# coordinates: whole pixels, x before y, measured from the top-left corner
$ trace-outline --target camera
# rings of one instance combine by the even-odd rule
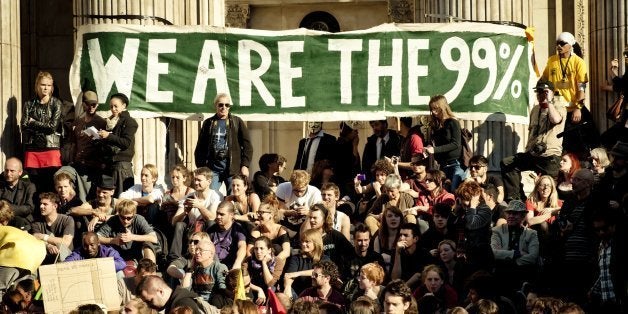
[[[302,204],[301,204],[295,201],[296,202],[291,203],[289,207],[290,209],[295,210],[304,205]]]
[[[365,181],[366,179],[366,175],[364,174],[358,174],[357,176],[357,180],[361,181]]]
[[[538,156],[542,155],[546,151],[547,147],[547,144],[544,142],[538,142],[534,144],[531,150],[531,153]]]

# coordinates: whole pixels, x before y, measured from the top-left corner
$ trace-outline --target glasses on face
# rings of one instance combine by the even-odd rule
[[[569,43],[562,41],[557,41],[556,44],[562,47],[563,46],[567,45]]]
[[[201,240],[195,239],[191,240],[189,242],[190,245],[194,244],[192,245],[198,245],[200,241]]]
[[[478,170],[484,167],[484,165],[471,165],[470,168],[474,170]]]
[[[307,190],[307,188],[302,188],[304,189],[293,189],[293,193],[298,194],[302,194],[306,192]]]
[[[195,253],[199,253],[213,251],[210,249],[205,249],[199,248],[195,248],[194,251]]]
[[[124,221],[130,221],[134,218],[134,214],[133,216],[125,216],[119,215],[120,219]]]
[[[231,104],[227,103],[218,103],[217,106],[221,108],[223,107],[230,108]]]

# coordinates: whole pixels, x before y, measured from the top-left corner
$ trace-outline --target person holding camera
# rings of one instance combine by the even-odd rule
[[[226,188],[226,195],[231,194],[231,177],[237,174],[241,174],[247,177],[249,176],[249,167],[253,153],[253,149],[247,127],[242,119],[230,113],[230,108],[232,105],[231,97],[224,93],[219,93],[215,98],[213,103],[216,111],[215,115],[205,120],[199,133],[199,138],[194,152],[197,168],[204,167],[210,168],[213,172],[213,177],[211,183],[211,189],[219,193],[220,187],[224,181]]]
[[[525,201],[526,198],[521,183],[521,171],[532,170],[538,174],[552,176],[555,180],[559,173],[563,139],[556,136],[564,131],[566,119],[566,107],[561,97],[554,97],[554,86],[552,82],[541,79],[537,83],[535,89],[538,103],[532,109],[530,114],[529,135],[525,151],[503,159],[501,163],[501,170],[504,183],[506,201],[517,199]]]

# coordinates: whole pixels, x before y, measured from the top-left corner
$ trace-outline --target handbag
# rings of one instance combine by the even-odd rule
[[[621,117],[623,106],[622,107],[624,97],[623,93],[621,93],[619,98],[614,102],[612,106],[607,109],[606,115],[607,119],[617,122],[621,119]]]

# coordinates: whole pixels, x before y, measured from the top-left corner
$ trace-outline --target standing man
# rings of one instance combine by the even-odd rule
[[[90,184],[90,198],[92,197],[95,190],[91,185],[97,183],[101,176],[102,172],[102,157],[87,130],[91,128],[98,130],[106,129],[107,124],[104,118],[96,114],[99,105],[97,93],[90,91],[84,91],[82,101],[83,115],[74,120],[71,126],[71,130],[68,144],[74,146],[73,153],[71,160],[71,165],[84,180]]]
[[[525,151],[503,159],[501,163],[501,170],[504,183],[506,202],[515,199],[526,200],[521,183],[521,171],[528,170],[533,170],[537,173],[550,175],[554,178],[558,177],[560,157],[563,149],[562,145],[563,139],[556,136],[565,129],[566,112],[565,105],[556,101],[553,90],[555,86],[550,82],[542,79],[537,82],[535,89],[538,104],[533,107],[530,114],[529,135]]]
[[[33,198],[36,191],[36,188],[34,184],[25,180],[21,180],[23,169],[22,163],[18,158],[12,157],[5,160],[4,170],[0,184],[0,199],[5,200],[9,203],[11,208],[15,215],[16,223],[21,225],[26,224],[30,224],[33,220],[33,215],[34,205]]]
[[[45,242],[48,254],[43,264],[48,264],[55,263],[57,259],[63,261],[71,252],[74,233],[74,222],[71,217],[63,214],[58,214],[57,209],[59,200],[58,195],[50,192],[44,192],[39,195],[40,201],[41,220],[32,223],[31,227],[33,234],[36,238]]]
[[[362,163],[362,169],[372,180],[372,176],[370,171],[372,166],[376,161],[385,157],[399,156],[401,149],[401,137],[396,131],[388,129],[388,125],[387,120],[376,120],[369,122],[374,134],[368,137],[364,149]]]
[[[199,137],[196,148],[194,153],[197,167],[209,167],[214,173],[210,188],[218,192],[223,182],[226,186],[227,195],[230,194],[231,186],[231,177],[240,173],[247,177],[249,176],[249,168],[253,152],[247,127],[241,118],[229,113],[232,102],[230,96],[221,92],[215,98],[213,103],[216,111],[215,115],[205,120],[199,133]]]
[[[588,157],[589,150],[599,146],[599,134],[597,128],[594,126],[591,114],[585,105],[586,88],[588,81],[588,76],[586,63],[578,54],[581,50],[573,35],[568,32],[562,32],[556,39],[556,54],[549,57],[541,79],[552,82],[556,92],[560,94],[568,104],[566,104],[567,115],[563,145],[564,149],[569,152],[576,153],[581,161]]]
[[[297,157],[295,163],[294,170],[305,170],[311,173],[314,162],[321,160],[329,160],[335,167],[336,141],[336,137],[324,132],[322,128],[323,122],[317,122],[307,121],[307,128],[309,132],[308,138],[304,138],[299,141]]]

